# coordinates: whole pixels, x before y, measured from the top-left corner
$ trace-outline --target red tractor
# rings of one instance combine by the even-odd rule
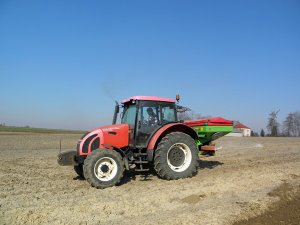
[[[78,175],[85,178],[93,187],[100,188],[104,188],[116,185],[120,182],[124,172],[124,169],[129,170],[131,165],[135,165],[135,171],[148,171],[150,167],[154,168],[158,175],[162,178],[169,180],[191,177],[197,173],[199,150],[214,152],[214,148],[211,141],[220,137],[232,130],[232,122],[221,118],[217,118],[186,122],[178,121],[177,112],[184,108],[177,105],[175,100],[167,98],[147,96],[133,96],[122,101],[122,105],[116,104],[112,125],[100,127],[82,136],[77,145],[77,150],[63,152],[58,155],[58,163],[61,165],[73,165],[75,170]],[[120,124],[116,124],[117,116],[121,106],[123,109]],[[176,96],[176,100],[179,101],[179,96]],[[215,129],[207,129],[212,127]]]

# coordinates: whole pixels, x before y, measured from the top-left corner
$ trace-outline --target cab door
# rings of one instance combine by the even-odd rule
[[[145,148],[147,145],[153,133],[161,127],[161,118],[160,107],[158,103],[157,102],[147,101],[140,101],[139,103],[137,119],[136,134],[136,147],[141,148]],[[152,116],[151,114],[150,116],[149,111],[153,112]]]

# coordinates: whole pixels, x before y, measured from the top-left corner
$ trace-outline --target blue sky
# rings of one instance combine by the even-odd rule
[[[12,125],[73,129],[89,129],[111,123],[114,104],[114,100],[120,100],[133,95],[154,95],[174,98],[177,93],[181,94],[181,104],[189,107],[203,115],[220,116],[234,120],[239,120],[257,131],[266,126],[268,115],[271,111],[280,109],[279,121],[283,120],[288,113],[300,110],[300,0],[242,1],[26,1],[0,0],[0,122]]]

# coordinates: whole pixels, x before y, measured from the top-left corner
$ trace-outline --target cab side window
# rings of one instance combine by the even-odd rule
[[[162,122],[163,124],[171,122],[175,122],[177,121],[175,108],[174,105],[166,104],[162,104]]]

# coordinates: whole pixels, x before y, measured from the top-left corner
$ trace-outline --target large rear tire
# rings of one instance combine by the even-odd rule
[[[169,180],[174,180],[189,177],[191,177],[197,173],[197,148],[194,140],[188,135],[184,133],[180,132],[172,132],[174,133],[167,134],[159,143],[157,148],[155,152],[154,163],[154,167],[157,173],[161,178]]]
[[[114,150],[106,149],[98,149],[93,151],[90,155],[88,155],[84,162],[83,171],[84,169],[84,177],[86,178],[87,182],[91,184],[91,186],[102,189],[113,186],[119,183],[123,177],[124,167],[124,163],[120,154]]]

